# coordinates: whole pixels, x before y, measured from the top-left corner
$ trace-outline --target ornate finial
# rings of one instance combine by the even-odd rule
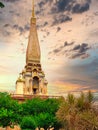
[[[32,2],[33,9],[32,10],[32,16],[34,19],[35,15],[34,6],[34,0]]]

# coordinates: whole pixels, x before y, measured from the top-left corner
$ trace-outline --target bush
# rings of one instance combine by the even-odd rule
[[[31,116],[25,116],[27,117],[23,117],[23,118],[20,125],[22,129],[23,130],[35,130],[36,127],[37,129],[37,125],[33,117]]]

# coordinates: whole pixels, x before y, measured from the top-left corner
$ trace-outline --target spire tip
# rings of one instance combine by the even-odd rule
[[[32,7],[33,5],[32,14],[33,19],[35,16],[34,5],[34,0],[32,0]]]

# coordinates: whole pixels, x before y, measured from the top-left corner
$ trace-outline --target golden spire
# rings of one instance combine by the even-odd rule
[[[34,0],[32,0],[32,5],[33,9],[32,10],[32,14],[30,26],[30,31],[28,44],[27,48],[26,57],[26,62],[27,64],[33,62],[39,62],[40,64],[40,49],[38,37],[36,25],[36,21],[34,9]]]
[[[34,0],[32,2],[33,9],[32,10],[32,16],[34,19],[35,15],[34,6]]]

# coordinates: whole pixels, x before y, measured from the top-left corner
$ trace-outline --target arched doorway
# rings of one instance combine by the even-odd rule
[[[32,82],[33,88],[32,86],[33,90],[33,94],[37,94],[39,89],[39,79],[36,75],[34,78],[33,76],[33,84]]]

